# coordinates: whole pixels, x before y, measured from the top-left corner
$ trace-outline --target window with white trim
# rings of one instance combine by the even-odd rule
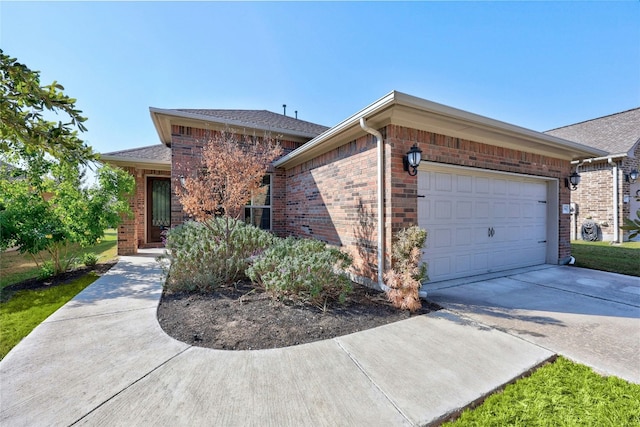
[[[272,178],[272,174],[268,174],[263,177],[261,186],[253,195],[249,203],[245,208],[245,222],[246,222],[264,230],[271,230],[271,200]]]

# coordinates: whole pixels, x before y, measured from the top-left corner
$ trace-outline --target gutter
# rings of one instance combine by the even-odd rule
[[[368,133],[375,136],[377,141],[377,211],[378,223],[377,227],[378,231],[378,244],[377,248],[378,262],[378,285],[381,290],[385,291],[389,289],[384,283],[383,279],[384,267],[384,194],[384,148],[382,135],[379,131],[367,126],[365,117],[360,117],[359,123],[361,128]]]

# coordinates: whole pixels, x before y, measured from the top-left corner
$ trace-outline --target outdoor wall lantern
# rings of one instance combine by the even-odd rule
[[[627,175],[625,175],[625,178],[626,182],[634,183],[638,180],[639,176],[639,174],[638,170],[634,169]]]
[[[410,176],[415,176],[417,173],[417,169],[421,161],[421,154],[422,152],[415,143],[414,144],[409,151],[403,158],[404,171],[407,171]]]
[[[577,187],[580,182],[581,176],[576,172],[578,171],[574,171],[568,178],[565,178],[565,186],[571,190],[572,191],[576,191]]]
[[[183,189],[184,187],[185,189],[185,179],[184,175],[180,175],[179,178],[180,183]]]

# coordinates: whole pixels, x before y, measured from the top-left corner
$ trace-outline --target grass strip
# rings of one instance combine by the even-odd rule
[[[0,359],[4,358],[6,354],[44,320],[80,292],[100,277],[93,272],[68,283],[49,288],[19,291],[14,294],[9,301],[0,304]]]
[[[571,246],[572,255],[576,258],[576,266],[586,268],[623,274],[627,275],[640,276],[640,242],[626,242],[622,244],[613,245],[608,242],[598,242],[572,241]]]
[[[7,251],[0,253],[0,289],[24,280],[37,277],[41,270],[35,263],[29,254],[22,254],[17,251]],[[104,262],[112,259],[117,256],[117,231],[114,229],[105,230],[105,235],[101,242],[91,247],[83,248],[76,244],[72,245],[69,256],[77,257],[79,261],[84,253],[95,253],[99,258],[99,262]]]
[[[449,427],[474,426],[640,426],[640,385],[630,383],[616,377],[604,377],[592,371],[589,367],[572,362],[560,356],[555,362],[542,367],[528,377],[508,386],[502,391],[489,396],[480,406],[471,410],[465,410],[459,418],[443,425]]]

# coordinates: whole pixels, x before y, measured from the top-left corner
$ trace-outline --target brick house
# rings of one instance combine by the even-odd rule
[[[324,127],[267,111],[227,110],[166,110],[151,108],[151,115],[162,145],[103,154],[102,159],[125,168],[136,177],[137,191],[131,202],[136,215],[120,227],[118,236],[119,254],[135,253],[139,245],[155,244],[154,223],[177,225],[185,219],[182,209],[172,189],[179,185],[180,167],[188,157],[198,156],[205,134],[228,126],[243,133],[256,134],[266,131],[278,136],[286,152],[274,162],[264,183],[269,186],[268,201],[246,207],[245,214],[248,220],[277,234],[316,238],[340,247],[354,256],[354,276],[364,283],[375,284],[382,281],[378,265],[390,266],[390,248],[396,231],[416,223],[429,231],[424,259],[428,264],[431,281],[437,281],[539,264],[564,262],[570,256],[570,191],[564,180],[572,173],[572,161],[606,155],[604,151],[393,91],[331,128]],[[169,198],[170,218],[155,218],[150,206],[157,197],[154,192],[164,191],[164,213]],[[422,151],[422,161],[415,171],[405,169],[405,156],[414,145]],[[157,179],[164,180],[165,184],[153,184]]]
[[[640,180],[636,177],[640,168],[640,108],[629,110],[547,131],[546,134],[573,141],[605,151],[607,155],[572,161],[581,177],[580,186],[570,194],[573,210],[571,217],[571,231],[572,239],[588,239],[595,238],[606,241],[619,242],[627,240],[628,234],[619,229],[625,218],[635,218],[640,205],[636,198],[640,196]],[[589,234],[594,222],[597,228]]]

